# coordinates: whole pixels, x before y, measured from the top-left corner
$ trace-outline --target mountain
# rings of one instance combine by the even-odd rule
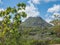
[[[39,27],[42,28],[48,27],[52,26],[40,17],[29,17],[26,21],[21,24],[23,27]]]
[[[50,36],[51,32],[51,30],[49,30],[52,25],[48,23],[40,17],[29,17],[27,20],[20,25],[22,27],[18,27],[22,30],[27,31],[27,32],[29,36],[29,40],[31,36],[31,38],[40,39],[41,37],[43,38],[48,36],[46,35]],[[42,36],[43,36],[44,37],[42,37]]]

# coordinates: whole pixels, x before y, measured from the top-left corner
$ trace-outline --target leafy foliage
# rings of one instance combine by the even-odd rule
[[[60,37],[60,20],[59,15],[55,15],[55,19],[52,21],[50,22],[54,24],[54,27],[53,25],[52,30],[54,30],[54,32],[58,35],[56,36]]]
[[[22,3],[18,3],[20,4],[17,4],[17,8],[15,7],[13,8],[9,7],[5,10],[0,12],[0,17],[3,17],[4,18],[1,23],[2,23],[0,26],[0,45],[20,45],[20,38],[22,34],[20,32],[19,30],[18,32],[19,26],[21,23],[21,17],[26,17],[28,15],[24,12],[22,12],[18,13],[18,9],[21,7],[20,11],[21,10],[24,9],[25,11],[26,4]],[[12,19],[13,21],[12,23],[10,19]],[[11,16],[14,16],[13,19],[12,18]]]
[[[35,17],[33,18],[31,17],[28,19],[23,23],[21,21],[21,17],[25,17],[28,15],[24,12],[22,12],[18,13],[18,11],[23,9],[24,11],[26,7],[26,4],[24,3],[20,3],[18,4],[17,5],[17,9],[16,7],[10,8],[12,7],[7,7],[7,9],[3,11],[0,11],[0,17],[3,17],[3,19],[0,23],[0,45],[46,45],[56,43],[60,43],[60,37],[59,39],[60,35],[60,27],[59,23],[60,25],[60,20],[57,19],[52,21],[51,23],[52,23],[56,26],[50,27],[53,25],[51,25],[43,20],[43,19],[39,17]],[[55,17],[57,17],[56,15]],[[12,18],[12,22],[11,21]],[[58,26],[57,24],[58,22]],[[12,17],[12,16],[13,16],[14,17]],[[56,34],[57,34],[57,35],[56,36]]]

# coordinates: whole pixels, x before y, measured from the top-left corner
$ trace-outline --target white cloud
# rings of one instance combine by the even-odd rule
[[[46,2],[55,2],[60,0],[43,0]]]
[[[4,11],[4,9],[2,8],[0,8],[0,11]]]
[[[36,17],[40,15],[40,11],[39,13],[38,8],[37,9],[31,1],[28,1],[28,4],[30,5],[27,5],[25,10],[20,10],[17,12],[25,11],[27,13],[27,17],[22,19],[24,22],[27,18],[32,17]]]
[[[60,0],[28,0],[31,2],[35,4],[40,4],[42,2],[47,2],[45,3],[52,2],[60,1]]]
[[[40,0],[31,0],[29,1],[35,4],[40,4]]]
[[[26,12],[28,16],[26,17],[34,17],[39,16],[40,13],[36,7],[31,3],[29,3],[31,4],[27,6],[25,12],[26,10]]]
[[[49,23],[51,20],[52,19],[47,18],[45,21]]]
[[[54,5],[53,7],[49,8],[47,12],[54,13],[55,12],[59,12],[60,10],[60,5]]]
[[[54,15],[59,16],[60,18],[60,5],[54,5],[53,7],[49,8],[47,12],[53,13],[52,14],[51,18],[55,18]]]
[[[3,17],[0,17],[0,21],[4,20],[3,19]],[[0,11],[4,11],[4,9],[2,8],[0,8]]]
[[[60,18],[60,13],[53,13],[50,15],[46,15],[46,19],[45,19],[48,23],[53,20],[56,19]],[[59,17],[55,17],[55,15],[57,16]],[[47,19],[47,17],[48,17],[48,18]]]
[[[52,19],[51,20],[51,15],[48,14],[48,12],[45,16],[45,21],[49,23]]]
[[[53,19],[56,19],[56,17],[54,15],[58,16],[58,17],[60,17],[60,5],[55,5],[47,10],[47,14],[48,14],[47,16],[50,16],[45,20],[49,22],[52,21]],[[48,20],[49,20],[49,21]]]
[[[60,18],[60,13],[53,13],[52,18],[56,19],[56,18]],[[57,17],[55,17],[55,16],[56,16]]]
[[[25,10],[19,10],[18,13],[23,11],[27,13],[27,17],[36,17],[40,15],[40,11],[39,13],[38,8],[37,9],[31,1],[28,1],[29,5],[27,5]]]
[[[0,21],[4,20],[3,19],[3,17],[0,17]]]
[[[60,15],[60,13],[54,13],[54,15]]]
[[[23,12],[24,11],[25,13],[25,10],[21,9],[23,10],[19,10],[18,13]]]
[[[60,1],[60,0],[29,0],[33,3],[36,4],[40,4],[42,2],[53,2]]]
[[[27,2],[32,2],[34,4],[40,4],[40,0],[30,0]]]
[[[19,10],[18,13],[23,11],[27,13],[27,18],[30,17],[36,17],[40,15],[40,13],[36,7],[31,3],[29,4],[31,5],[27,5],[25,10]]]

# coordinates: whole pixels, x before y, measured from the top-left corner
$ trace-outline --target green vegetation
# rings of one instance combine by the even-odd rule
[[[26,5],[23,3],[19,3],[18,5],[17,3],[17,8],[15,7],[13,8],[9,7],[5,10],[0,12],[0,17],[3,17],[4,18],[1,23],[0,28],[0,45],[20,45],[21,40],[20,42],[21,36],[24,35],[20,33],[22,32],[18,30],[19,28],[20,23],[21,25],[21,17],[26,17],[28,15],[24,12],[22,12],[18,13],[18,10],[20,10],[24,9],[25,10]],[[13,21],[12,23],[10,19],[14,20]],[[11,17],[14,16],[13,18]]]
[[[55,25],[53,26],[46,22],[40,17],[31,17],[29,18],[24,22],[21,21],[21,17],[25,17],[28,15],[24,12],[22,12],[18,13],[18,11],[23,9],[24,11],[26,7],[26,4],[22,3],[20,3],[16,5],[18,6],[16,7],[12,7],[14,8],[9,7],[5,10],[4,11],[0,11],[0,17],[3,17],[3,19],[4,20],[0,21],[0,45],[43,45],[56,44],[58,43],[59,45],[60,41],[60,22],[59,18],[52,21],[51,23],[52,23]],[[12,22],[11,20],[12,18]],[[55,15],[55,17],[56,17],[56,16]],[[58,23],[58,24],[57,25],[57,23]]]

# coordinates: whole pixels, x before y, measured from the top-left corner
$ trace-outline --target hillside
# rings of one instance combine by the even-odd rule
[[[21,24],[22,26],[27,27],[38,27],[43,28],[53,26],[51,25],[44,20],[40,17],[29,17],[26,21]]]

